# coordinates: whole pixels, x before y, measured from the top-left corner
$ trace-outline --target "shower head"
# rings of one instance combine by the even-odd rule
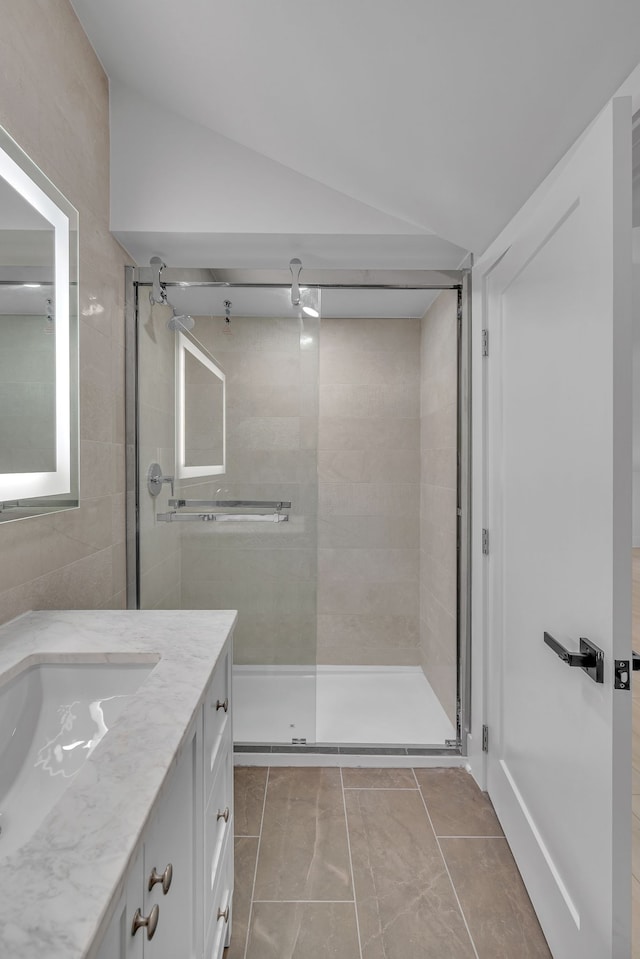
[[[168,320],[167,325],[168,329],[175,332],[187,332],[192,330],[195,325],[195,321],[192,316],[185,314],[178,314],[174,307],[172,317]]]

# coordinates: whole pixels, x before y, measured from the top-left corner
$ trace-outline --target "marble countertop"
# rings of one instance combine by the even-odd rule
[[[0,627],[0,683],[7,680],[27,666],[43,662],[158,662],[32,838],[14,854],[0,859],[0,955],[17,959],[83,959],[108,919],[108,907],[123,887],[126,872],[138,845],[152,805],[177,757],[190,723],[203,700],[205,689],[236,619],[235,611],[73,611],[30,612]]]

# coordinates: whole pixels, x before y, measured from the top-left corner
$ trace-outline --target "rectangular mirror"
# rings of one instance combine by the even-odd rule
[[[225,472],[226,454],[225,375],[207,352],[180,331],[176,339],[176,441],[177,459],[176,470],[178,478],[185,478],[221,474]]]
[[[77,272],[78,216],[77,212],[2,128],[0,128],[0,522],[78,506],[78,395]]]

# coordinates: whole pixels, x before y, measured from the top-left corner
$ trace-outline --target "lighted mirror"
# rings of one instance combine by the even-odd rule
[[[78,506],[77,371],[77,212],[7,134],[0,127],[0,522]]]
[[[225,375],[210,355],[180,331],[176,340],[176,395],[177,399],[176,426],[177,474],[179,478],[185,478],[221,474],[225,472],[226,437],[225,414]]]

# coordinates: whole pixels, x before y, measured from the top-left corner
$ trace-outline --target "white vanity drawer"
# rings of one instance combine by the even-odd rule
[[[234,848],[233,837],[230,832],[225,836],[222,855],[214,889],[208,894],[209,898],[208,906],[211,913],[205,943],[204,959],[220,959],[228,939],[232,920],[233,868],[233,856]]]
[[[222,741],[225,736],[230,740],[231,722],[231,703],[230,699],[231,685],[231,648],[230,645],[217,667],[212,682],[205,700],[204,727],[205,765],[204,769],[205,783],[205,796],[211,782],[217,755]]]
[[[226,742],[220,750],[219,761],[216,765],[216,773],[205,813],[205,858],[204,863],[206,888],[210,893],[215,885],[218,870],[227,835],[233,836],[233,793],[232,770],[230,759],[230,744]]]

